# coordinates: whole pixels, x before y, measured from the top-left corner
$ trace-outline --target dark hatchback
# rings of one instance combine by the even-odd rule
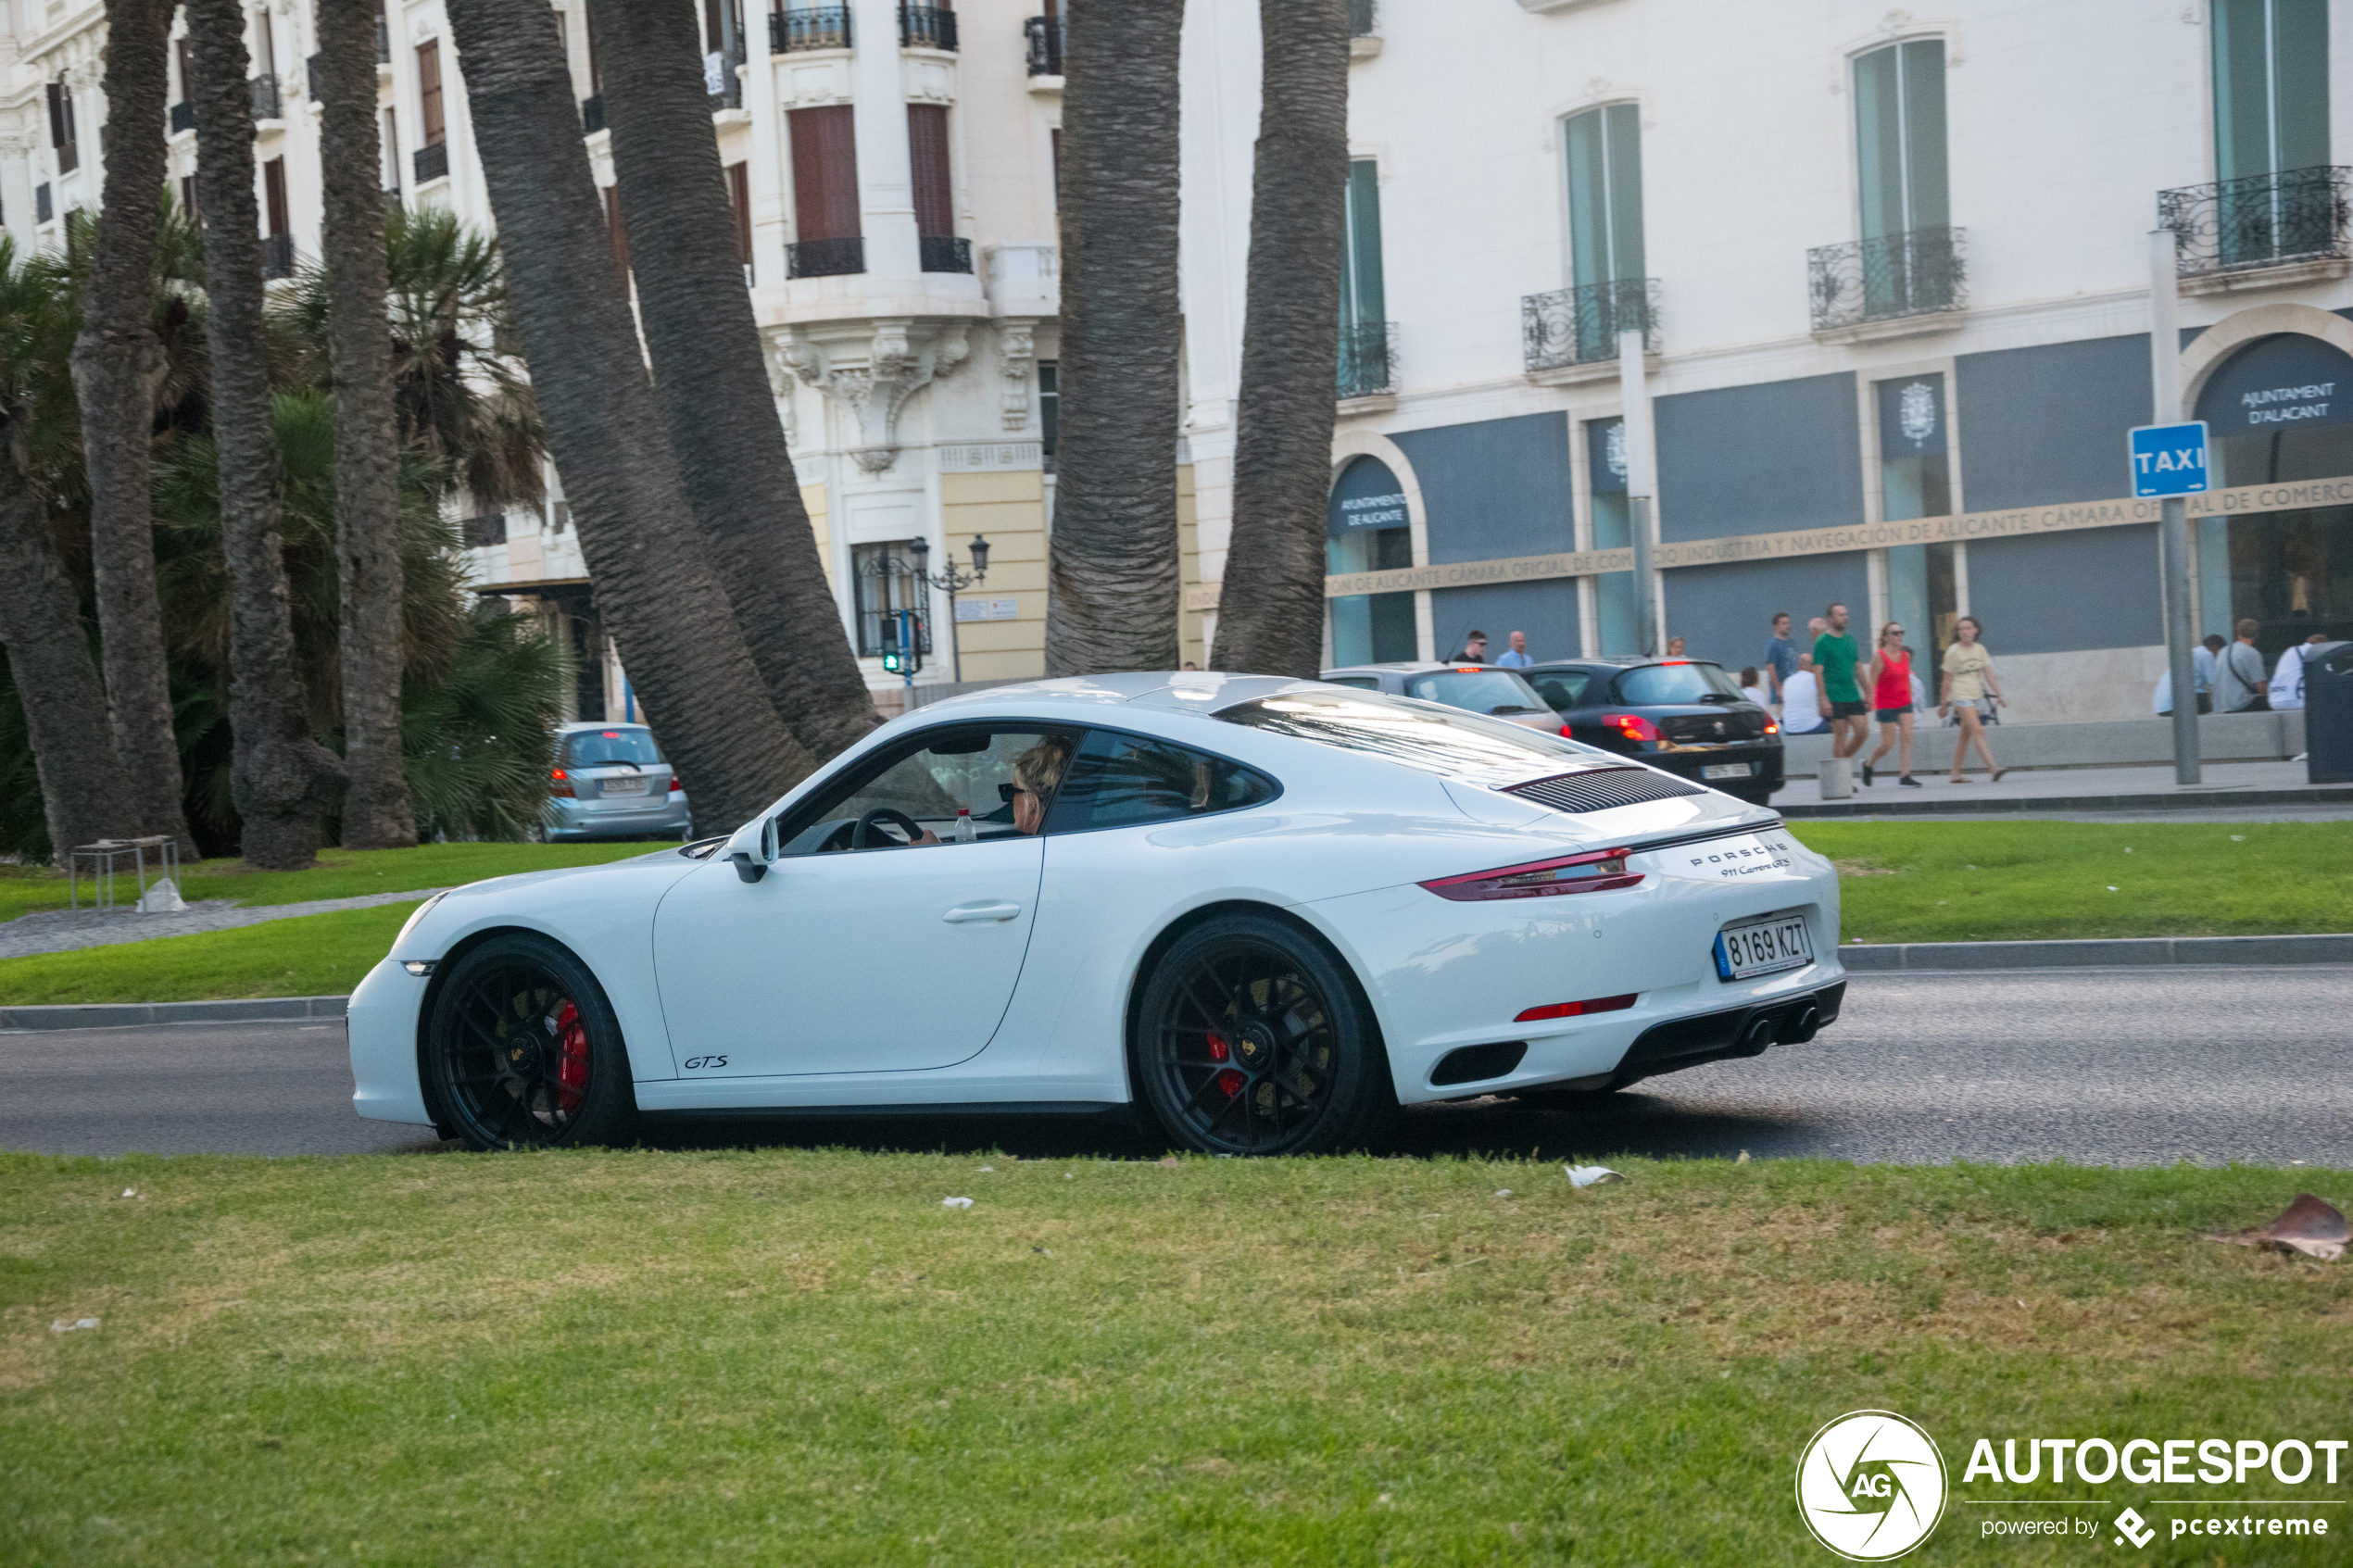
[[[1783,743],[1778,724],[1767,710],[1746,699],[1736,681],[1712,661],[1677,659],[1601,659],[1547,662],[1520,671],[1563,721],[1562,734],[1579,742],[1614,751],[1755,804],[1766,804],[1784,782]]]

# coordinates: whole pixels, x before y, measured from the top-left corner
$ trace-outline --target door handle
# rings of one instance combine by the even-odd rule
[[[950,909],[941,917],[949,923],[966,923],[987,922],[1004,922],[1014,918],[1022,912],[1022,905],[1002,901],[964,904]]]

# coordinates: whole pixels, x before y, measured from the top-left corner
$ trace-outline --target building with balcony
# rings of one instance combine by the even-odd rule
[[[2353,126],[2331,86],[2353,82],[2353,7],[2344,0],[2197,0],[2157,13],[2103,0],[2013,6],[1967,0],[1928,16],[1848,0],[1804,12],[1730,0],[1390,0],[1354,18],[1346,273],[1328,522],[1332,659],[1443,658],[1471,631],[1524,630],[1540,658],[1635,651],[1640,595],[1651,595],[1661,632],[1735,669],[1757,661],[1775,610],[1804,620],[1842,599],[1863,634],[1892,619],[1917,649],[1941,647],[1962,613],[1982,621],[2017,721],[2145,718],[2164,659],[2155,503],[2132,500],[2125,432],[2151,421],[2151,230],[2177,232],[2184,404],[2155,417],[2207,419],[2220,457],[2217,494],[2193,502],[2198,633],[2255,620],[2267,659],[2313,632],[2353,637],[2353,289],[2347,191]],[[1184,206],[1189,414],[1202,567],[1185,615],[1212,632],[1227,535],[1260,61],[1252,0],[1193,0],[1187,12]],[[1655,474],[1653,581],[1633,579],[1629,475]],[[1629,453],[1628,388],[1649,405],[1650,451]],[[1620,364],[1624,332],[1641,333],[1642,366]]]

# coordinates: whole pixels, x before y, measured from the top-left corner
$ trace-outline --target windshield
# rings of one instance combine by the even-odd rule
[[[564,762],[570,767],[582,768],[610,765],[643,766],[665,761],[648,729],[625,726],[573,732],[564,738]]]
[[[1407,676],[1403,682],[1406,695],[1478,713],[1542,710],[1543,701],[1523,677],[1508,671],[1493,670],[1470,671],[1451,671]]]
[[[1292,692],[1244,703],[1216,712],[1218,720],[1350,750],[1374,754],[1433,774],[1476,781],[1524,778],[1540,771],[1560,772],[1592,765],[1623,766],[1618,758],[1547,733],[1430,703],[1371,693]]]
[[[1617,701],[1631,706],[1693,704],[1716,698],[1744,699],[1739,685],[1717,665],[1701,661],[1639,667],[1619,677]]]

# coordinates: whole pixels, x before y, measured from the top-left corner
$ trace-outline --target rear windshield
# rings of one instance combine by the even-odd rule
[[[1371,693],[1293,692],[1239,704],[1214,714],[1223,721],[1350,750],[1374,754],[1434,774],[1476,780],[1484,776],[1521,778],[1541,771],[1567,771],[1581,764],[1622,765],[1616,757],[1541,731],[1430,703]]]
[[[1543,701],[1521,676],[1504,670],[1470,671],[1442,671],[1407,676],[1404,681],[1405,695],[1478,713],[1541,710]]]
[[[564,760],[568,766],[581,768],[627,763],[640,766],[663,762],[664,759],[649,730],[644,728],[623,726],[574,732],[564,737]]]
[[[1630,706],[1692,704],[1714,696],[1744,699],[1740,686],[1721,668],[1711,663],[1692,662],[1638,667],[1619,677],[1617,700]]]

